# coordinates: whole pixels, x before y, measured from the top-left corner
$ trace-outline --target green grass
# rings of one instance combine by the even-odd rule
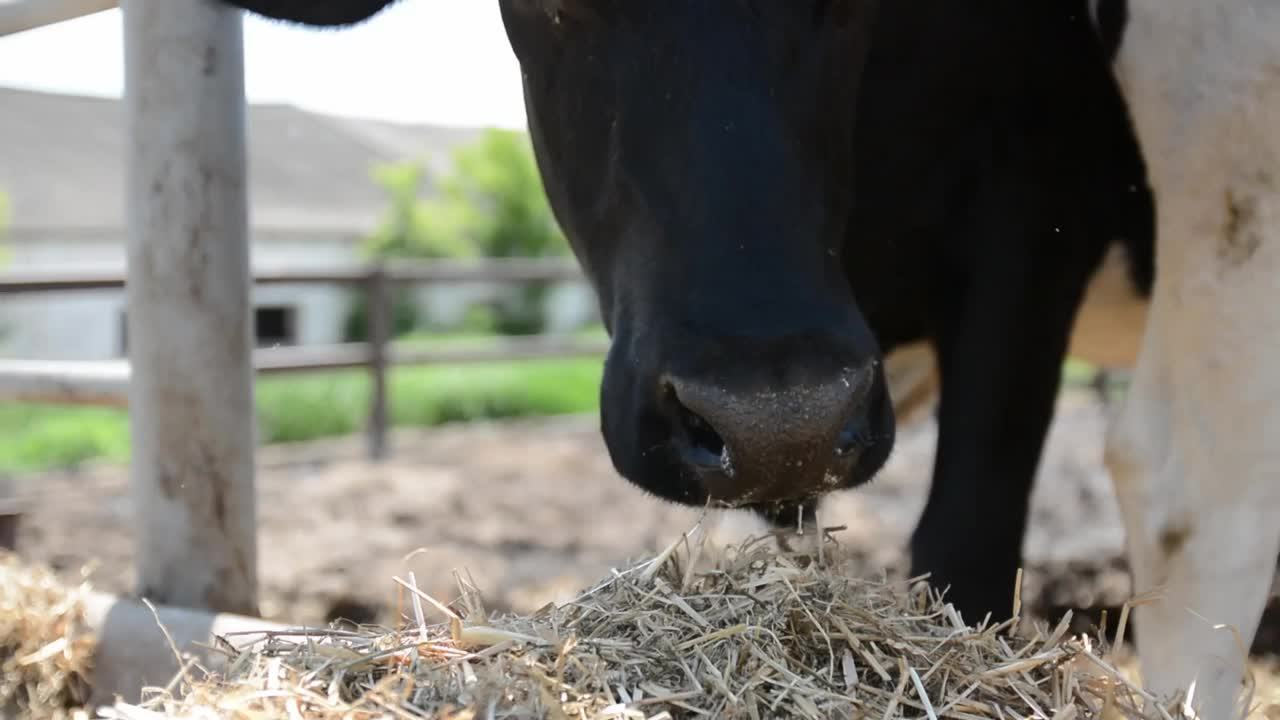
[[[392,425],[426,427],[448,422],[593,411],[598,405],[598,389],[602,368],[599,358],[576,360],[555,360],[395,369],[389,374],[389,392]],[[288,442],[353,433],[363,428],[368,415],[369,377],[360,371],[316,375],[264,379],[259,382],[257,397],[260,424],[266,442]]]
[[[0,405],[0,472],[17,472],[41,470],[53,466],[65,466],[96,458],[124,461],[129,457],[129,438],[127,418],[124,412],[113,409],[24,405]]]
[[[431,426],[458,421],[589,412],[597,408],[602,364],[599,358],[445,366],[393,368],[388,379],[393,426]],[[0,407],[0,472],[27,472],[67,466],[93,459],[127,461],[129,454],[128,417],[123,410],[74,407],[12,405]],[[365,372],[354,370],[258,379],[256,397],[260,429],[266,443],[301,441],[359,432],[365,425],[368,412],[370,381]]]

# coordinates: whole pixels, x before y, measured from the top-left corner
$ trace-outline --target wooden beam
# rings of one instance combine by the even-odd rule
[[[118,5],[117,0],[0,0],[0,37],[6,36],[78,18],[114,8]]]
[[[577,265],[570,261],[505,258],[463,262],[447,261],[400,261],[388,263],[384,271],[388,280],[397,284],[514,283],[537,281],[581,282],[587,280]],[[111,270],[91,270],[63,271],[27,271],[11,272],[0,275],[0,294],[16,294],[125,288],[126,284],[124,273]],[[254,283],[261,285],[306,284],[358,285],[367,283],[375,268],[361,266],[342,265],[328,268],[262,268],[254,272]]]
[[[257,616],[256,505],[254,483],[255,417],[253,394],[251,287],[249,263],[242,12],[216,0],[123,0],[128,174],[128,326],[131,374],[132,483],[136,513],[139,595],[163,604]]]
[[[126,405],[129,382],[129,368],[126,362],[114,361],[98,362],[5,360],[0,360],[0,402],[36,403],[111,406]]]
[[[0,402],[128,407],[129,403],[130,366],[127,361],[41,361],[0,359]],[[386,358],[388,366],[476,363],[601,356],[609,352],[608,340],[585,340],[552,336],[530,336],[509,338],[437,348],[389,343]],[[366,368],[371,364],[372,349],[366,342],[328,345],[263,348],[252,353],[255,372],[270,375]]]

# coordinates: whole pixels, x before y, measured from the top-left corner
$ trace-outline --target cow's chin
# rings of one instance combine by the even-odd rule
[[[814,529],[818,510],[831,494],[852,489],[862,484],[853,476],[839,479],[832,477],[821,488],[787,497],[762,498],[747,496],[730,499],[719,498],[703,489],[698,494],[705,499],[704,506],[711,508],[725,510],[744,511],[760,517],[774,529],[809,532]]]
[[[786,497],[778,497],[774,494],[764,498],[749,493],[731,497],[715,492],[701,481],[694,472],[675,461],[657,473],[646,473],[641,477],[623,475],[623,479],[649,496],[678,506],[701,509],[744,511],[758,515],[776,527],[795,527],[801,511],[810,519],[819,505],[832,493],[852,489],[861,484],[856,477],[833,479],[819,489]]]
[[[802,533],[816,530],[816,510],[826,494],[804,499],[799,499],[750,504],[743,507],[761,518],[776,530],[791,530]]]

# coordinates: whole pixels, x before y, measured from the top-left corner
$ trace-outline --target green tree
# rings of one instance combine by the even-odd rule
[[[369,237],[366,249],[376,257],[448,258],[469,257],[543,257],[567,255],[568,246],[548,205],[528,135],[523,132],[489,128],[473,143],[456,150],[452,171],[438,181],[437,196],[427,200],[419,200],[427,171],[417,163],[401,163],[376,167],[375,178],[388,193],[392,205],[383,224]],[[545,308],[549,287],[544,283],[529,283],[494,305],[486,315],[496,331],[513,334],[537,333],[545,326]]]
[[[414,162],[377,164],[372,171],[373,180],[388,194],[389,208],[379,227],[366,239],[365,252],[372,257],[385,258],[395,257],[432,259],[468,257],[478,254],[476,246],[464,233],[462,213],[466,209],[455,205],[439,205],[421,200],[422,188],[426,178],[426,170],[421,164]]]
[[[433,210],[444,214],[457,213],[461,228],[477,245],[482,254],[489,257],[536,257],[559,256],[566,254],[568,247],[550,209],[527,134],[510,130],[488,129],[475,144],[461,148],[456,155],[455,172],[441,182],[441,197],[430,204]]]
[[[414,162],[376,164],[371,171],[372,179],[388,194],[389,206],[379,226],[364,240],[364,254],[370,258],[452,258],[474,256],[476,249],[463,235],[455,231],[456,220],[444,213],[432,211],[420,198],[426,169]],[[392,296],[392,335],[401,335],[416,329],[419,323],[419,309],[411,288],[396,286]],[[367,340],[367,296],[361,289],[350,307],[344,326],[344,338],[350,342]]]
[[[489,129],[475,143],[458,150],[454,173],[442,181],[441,196],[430,205],[435,211],[459,224],[454,227],[475,242],[481,254],[488,257],[547,257],[567,255],[568,246],[547,201],[529,138],[525,132]],[[534,334],[542,331],[546,323],[546,303],[550,288],[546,283],[535,282],[523,285],[510,296],[498,302],[492,310],[496,331],[511,334]]]

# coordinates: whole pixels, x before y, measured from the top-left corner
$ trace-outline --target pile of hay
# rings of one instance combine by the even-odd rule
[[[657,557],[614,575],[573,601],[526,616],[490,617],[473,585],[460,580],[461,598],[450,608],[417,589],[413,577],[397,581],[405,589],[408,626],[399,630],[318,631],[262,637],[231,654],[229,669],[219,676],[190,677],[174,690],[149,696],[140,706],[116,706],[118,717],[241,718],[617,718],[656,720],[681,717],[746,718],[1133,718],[1142,717],[1145,696],[1101,657],[1088,638],[1065,638],[1066,622],[1053,629],[1015,620],[1000,625],[970,628],[920,582],[895,584],[848,577],[839,571],[833,539],[825,532],[826,543],[809,542],[810,550],[778,551],[771,538],[754,539],[705,561],[704,540],[679,542]],[[1164,703],[1153,712],[1153,717],[1178,717],[1176,703]]]
[[[81,591],[85,588],[67,589],[49,570],[23,563],[12,553],[0,551],[0,718],[59,718],[84,716],[82,708],[89,696],[89,677],[95,640],[85,620]]]

